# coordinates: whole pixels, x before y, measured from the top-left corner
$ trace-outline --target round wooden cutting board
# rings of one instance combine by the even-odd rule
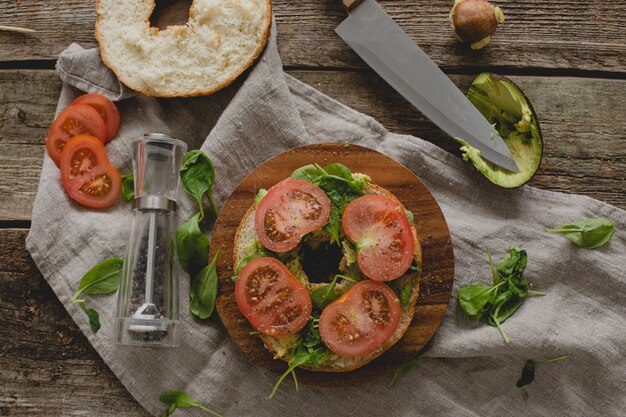
[[[211,246],[211,260],[219,246],[224,246],[217,265],[219,280],[219,293],[216,305],[218,313],[229,334],[237,344],[253,361],[279,373],[286,369],[286,362],[274,359],[264,347],[259,337],[248,334],[254,330],[238,309],[234,296],[233,269],[233,246],[236,230],[244,214],[253,203],[259,188],[267,189],[291,175],[294,170],[304,165],[317,163],[323,166],[329,163],[338,162],[344,164],[353,172],[368,174],[373,182],[391,191],[414,214],[415,224],[422,246],[423,258],[419,297],[412,322],[402,339],[390,349],[367,365],[351,372],[333,373],[298,370],[298,379],[305,382],[329,386],[342,386],[365,382],[376,376],[385,375],[389,377],[397,367],[421,351],[434,334],[445,314],[453,286],[454,264],[453,248],[447,224],[438,204],[422,182],[407,168],[383,154],[361,146],[332,143],[325,143],[296,148],[280,154],[268,160],[244,179],[235,190],[221,211],[214,229]]]

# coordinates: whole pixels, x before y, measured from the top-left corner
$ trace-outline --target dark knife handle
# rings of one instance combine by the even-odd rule
[[[346,11],[347,12],[351,11],[354,8],[360,4],[363,0],[342,0],[342,2],[343,6]]]

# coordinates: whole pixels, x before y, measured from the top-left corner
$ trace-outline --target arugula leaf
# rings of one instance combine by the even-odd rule
[[[122,181],[122,185],[121,196],[126,202],[133,200],[135,196],[134,189],[134,177],[132,173],[125,173],[121,175]]]
[[[387,386],[390,387],[400,378],[404,376],[422,362],[423,358],[419,354],[414,357],[403,364],[397,368]]]
[[[177,228],[175,235],[178,259],[181,266],[191,277],[195,276],[208,264],[209,242],[208,238],[200,231],[199,222],[203,212],[198,212],[186,222]]]
[[[216,269],[217,259],[223,247],[222,245],[217,251],[211,263],[200,271],[200,272],[194,279],[191,284],[189,292],[190,298],[190,311],[196,316],[201,319],[205,319],[211,316],[214,310],[218,287],[218,277]]]
[[[508,344],[510,340],[500,325],[515,313],[521,306],[529,294],[536,295],[546,295],[542,292],[529,290],[529,285],[524,273],[527,263],[527,252],[512,246],[502,259],[494,266],[490,253],[487,249],[488,256],[493,278],[493,285],[489,285],[473,283],[458,289],[457,300],[460,308],[466,315],[475,319],[480,319],[487,315],[489,325],[497,327],[504,341]]]
[[[186,153],[183,158],[182,165],[180,169],[180,176],[182,184],[186,192],[197,200],[201,215],[200,219],[204,218],[204,214],[202,202],[203,195],[207,194],[212,207],[215,213],[218,214],[218,209],[212,193],[212,189],[215,178],[215,170],[213,165],[207,154],[200,150],[193,150]]]
[[[559,233],[563,234],[575,245],[582,248],[595,249],[605,244],[610,240],[614,233],[614,224],[611,220],[604,218],[596,218],[594,219],[582,219],[569,224],[566,224],[557,229],[547,229],[544,231],[551,233]]]
[[[560,356],[548,359],[538,362],[532,360],[528,360],[522,370],[521,376],[518,380],[516,384],[517,387],[520,388],[529,384],[533,382],[535,378],[536,365],[541,364],[554,362],[566,359],[567,357],[565,354]]]
[[[169,407],[161,414],[161,417],[168,417],[178,408],[190,408],[194,407],[205,411],[217,417],[224,417],[217,412],[210,409],[194,400],[190,395],[183,391],[177,390],[166,392],[160,395],[159,399]]]
[[[99,318],[99,313],[95,309],[87,307],[85,301],[81,300],[77,302],[82,309],[86,314],[88,318],[90,326],[93,332],[97,333],[101,327],[100,319]]]
[[[82,278],[76,291],[70,300],[77,303],[79,294],[108,294],[114,292],[118,289],[122,274],[123,260],[119,258],[110,258],[99,263],[90,269]]]
[[[293,374],[296,390],[298,390],[297,380],[295,376],[295,368],[302,365],[308,365],[316,367],[320,366],[326,361],[330,354],[329,349],[323,343],[319,331],[319,317],[312,316],[309,321],[308,325],[304,329],[299,338],[292,349],[291,356],[287,370],[279,377],[268,398],[272,399],[277,391],[279,386],[287,375]]]

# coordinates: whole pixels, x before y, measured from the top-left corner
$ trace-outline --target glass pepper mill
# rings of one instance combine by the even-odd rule
[[[179,345],[179,283],[176,264],[175,232],[176,226],[176,201],[179,185],[179,171],[187,146],[184,142],[162,134],[148,134],[133,140],[132,145],[132,156],[135,196],[133,204],[133,216],[120,289],[118,293],[116,328],[116,340],[118,344],[129,345],[174,347]]]

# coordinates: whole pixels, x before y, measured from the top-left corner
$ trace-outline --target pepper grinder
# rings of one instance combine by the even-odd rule
[[[135,194],[131,227],[118,298],[116,325],[116,340],[118,344],[128,345],[174,347],[179,346],[179,282],[176,264],[175,232],[176,226],[176,199],[179,187],[179,170],[187,146],[184,142],[165,135],[152,133],[132,141],[132,158]]]

